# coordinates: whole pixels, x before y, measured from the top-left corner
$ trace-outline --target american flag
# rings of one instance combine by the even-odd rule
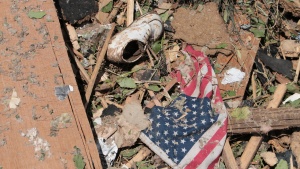
[[[182,52],[185,56],[185,60],[179,65],[177,70],[172,75],[177,79],[180,84],[182,92],[171,104],[165,107],[156,106],[152,108],[150,116],[151,126],[140,134],[140,138],[148,147],[158,155],[169,165],[173,168],[200,169],[207,169],[218,168],[218,161],[226,139],[227,123],[227,112],[221,97],[216,77],[208,58],[202,52],[194,50],[191,46],[187,46]]]

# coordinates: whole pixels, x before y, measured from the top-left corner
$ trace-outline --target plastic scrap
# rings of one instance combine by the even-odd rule
[[[105,141],[103,138],[98,138],[99,143],[98,148],[99,152],[102,152],[103,157],[104,156],[107,163],[107,165],[112,166],[113,163],[116,157],[118,150],[118,148],[114,140]]]
[[[67,96],[69,93],[69,92],[73,91],[73,87],[70,85],[64,85],[66,86],[61,86],[55,87],[55,93],[56,97],[60,100],[64,100]]]
[[[225,74],[225,76],[222,81],[221,84],[225,85],[226,84],[237,82],[243,81],[241,80],[245,77],[245,73],[236,68],[232,68],[228,70],[227,71]]]
[[[298,93],[294,93],[294,94],[290,96],[282,102],[284,103],[282,104],[286,104],[288,102],[292,102],[297,100],[300,99],[300,94]]]

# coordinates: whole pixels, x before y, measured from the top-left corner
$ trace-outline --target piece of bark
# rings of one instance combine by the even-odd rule
[[[222,157],[225,163],[227,169],[238,169],[238,165],[237,164],[234,156],[230,145],[229,142],[229,138],[227,138],[223,149]]]
[[[284,96],[286,92],[287,88],[286,84],[279,84],[276,89],[273,95],[273,99],[270,101],[267,107],[267,109],[274,108],[278,108],[281,103]]]

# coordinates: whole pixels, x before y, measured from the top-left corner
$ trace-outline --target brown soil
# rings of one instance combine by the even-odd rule
[[[212,3],[207,3],[203,6],[203,9],[192,10],[180,7],[174,14],[174,20],[172,21],[172,25],[176,31],[174,38],[177,39],[181,39],[188,43],[192,44],[197,45],[196,49],[200,49],[208,55],[214,55],[217,51],[228,55],[232,52],[233,48],[231,44],[230,38],[225,25],[224,21],[220,15],[218,11],[218,7],[216,3],[210,2]],[[224,43],[228,45],[223,49],[216,49],[219,45]]]

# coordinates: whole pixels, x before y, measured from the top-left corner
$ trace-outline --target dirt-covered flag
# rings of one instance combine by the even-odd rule
[[[173,168],[186,168],[195,169],[218,168],[218,163],[219,157],[225,143],[227,127],[227,112],[221,97],[216,77],[208,58],[202,52],[194,50],[191,46],[187,46],[183,52],[185,58],[173,75],[177,79],[180,84],[182,93],[167,107],[162,107],[156,106],[151,109],[150,120],[152,124],[150,128],[143,131],[140,137],[143,142]]]

